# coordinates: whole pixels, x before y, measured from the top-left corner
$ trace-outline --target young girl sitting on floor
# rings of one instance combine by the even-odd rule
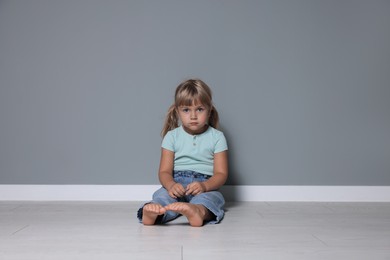
[[[162,133],[163,138],[160,164],[158,176],[162,187],[153,194],[152,201],[145,204],[138,210],[138,218],[145,225],[163,224],[182,215],[186,216],[190,225],[197,227],[202,226],[205,222],[212,223],[219,223],[224,215],[224,205],[225,201],[222,195],[218,190],[226,181],[228,176],[228,168],[227,143],[223,133],[217,129],[219,122],[218,113],[212,103],[212,94],[210,88],[202,81],[198,79],[191,79],[183,82],[176,88],[174,104],[169,108]]]

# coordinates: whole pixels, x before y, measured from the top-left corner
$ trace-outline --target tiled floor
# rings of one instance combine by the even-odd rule
[[[167,259],[171,260],[210,259],[312,259],[371,259],[390,259],[390,203],[324,203],[240,202],[227,204],[225,218],[221,224],[209,225],[199,228],[190,227],[182,217],[169,224],[162,226],[144,226],[138,223],[135,217],[139,202],[0,202],[0,260],[23,259],[53,260],[58,259],[108,259],[112,260],[131,259]]]

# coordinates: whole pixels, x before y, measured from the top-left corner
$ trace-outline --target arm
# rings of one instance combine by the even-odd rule
[[[219,189],[220,187],[224,185],[227,179],[228,175],[228,156],[227,151],[225,151],[218,153],[214,154],[214,172],[212,177],[205,182],[203,183],[205,187],[205,191],[210,191]]]
[[[222,186],[226,182],[228,175],[228,160],[227,151],[225,151],[214,154],[214,172],[212,177],[204,182],[194,182],[188,185],[186,193],[187,195],[191,194],[193,195],[197,195],[204,192],[216,190]]]
[[[162,148],[161,155],[159,171],[159,174],[158,174],[160,182],[162,185],[168,192],[171,197],[175,198],[183,196],[185,192],[184,187],[180,184],[179,184],[174,181],[172,173],[173,173],[174,161],[174,152],[171,151],[166,149]]]

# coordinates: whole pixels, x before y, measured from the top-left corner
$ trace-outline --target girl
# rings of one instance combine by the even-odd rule
[[[210,88],[202,81],[198,79],[191,79],[183,82],[176,88],[174,104],[169,109],[162,132],[163,139],[160,164],[158,176],[162,187],[154,193],[152,201],[140,208],[138,212],[138,218],[145,225],[162,224],[174,219],[183,214],[188,220],[190,225],[197,227],[202,226],[204,222],[219,223],[224,215],[223,207],[225,202],[221,193],[217,190],[226,182],[228,174],[227,144],[223,133],[217,130],[219,122],[218,113],[212,103],[212,94]]]

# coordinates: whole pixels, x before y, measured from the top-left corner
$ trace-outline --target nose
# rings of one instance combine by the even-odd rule
[[[191,111],[190,116],[191,119],[197,119],[196,111]]]

